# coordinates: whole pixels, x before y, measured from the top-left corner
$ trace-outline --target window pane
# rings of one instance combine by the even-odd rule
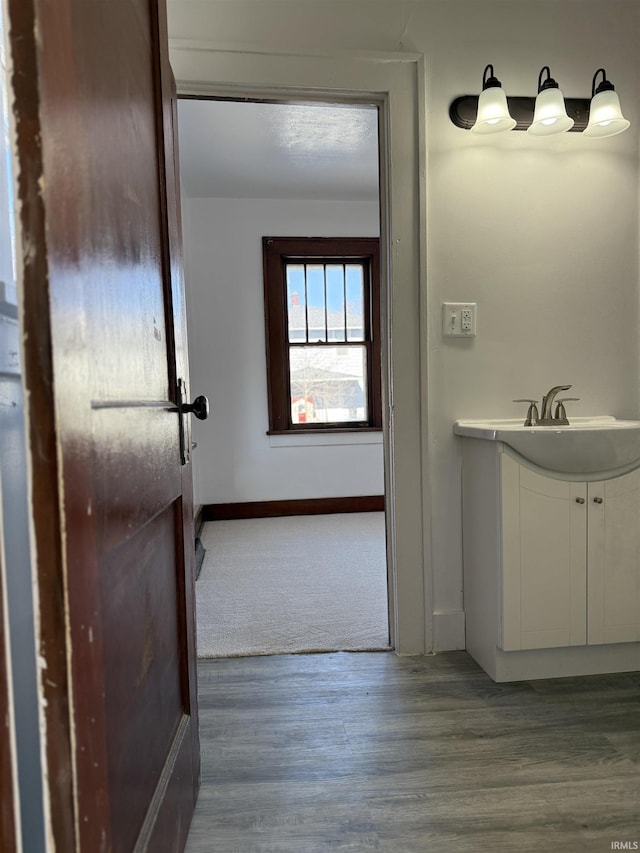
[[[308,341],[326,341],[325,290],[324,265],[306,265],[307,285],[307,299],[308,305],[307,309]]]
[[[297,346],[290,348],[290,385],[292,420],[293,424],[308,423],[326,423],[368,421],[366,350],[364,346]]]
[[[304,264],[286,264],[287,303],[288,329],[289,341],[306,341],[305,283]]]
[[[363,266],[354,264],[350,264],[345,267],[347,303],[347,341],[358,341],[365,340],[364,305],[364,289]]]
[[[344,264],[326,266],[328,325],[328,340],[333,341],[345,341],[346,329],[345,296],[345,287]]]

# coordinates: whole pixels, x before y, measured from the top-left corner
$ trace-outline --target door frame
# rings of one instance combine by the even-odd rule
[[[427,339],[425,254],[426,212],[424,185],[425,138],[424,111],[418,105],[424,102],[425,80],[423,56],[409,53],[333,53],[304,55],[186,39],[169,39],[170,59],[176,77],[178,95],[283,101],[374,103],[380,107],[380,166],[383,416],[388,583],[391,643],[398,654],[424,654],[433,650],[432,577],[429,494],[426,462],[427,442]]]

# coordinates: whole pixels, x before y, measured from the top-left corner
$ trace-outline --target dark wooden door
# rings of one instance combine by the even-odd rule
[[[156,0],[8,0],[18,152],[25,361],[39,609],[39,634],[49,820],[56,851],[177,851],[183,848],[199,782],[194,616],[194,543],[190,464],[181,464],[177,387],[187,370],[176,160],[164,5]]]

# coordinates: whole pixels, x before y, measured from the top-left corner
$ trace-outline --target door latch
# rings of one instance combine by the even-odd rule
[[[200,420],[206,420],[209,415],[209,402],[206,396],[202,395],[196,397],[192,403],[187,403],[187,389],[185,379],[178,379],[178,399],[179,429],[181,460],[183,465],[187,464],[190,459],[190,455],[189,426],[186,420],[186,416],[191,413]]]

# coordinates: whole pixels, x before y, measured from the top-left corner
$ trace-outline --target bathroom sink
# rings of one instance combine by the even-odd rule
[[[592,475],[598,473],[614,476],[640,466],[640,421],[620,420],[610,416],[587,418],[573,417],[569,425],[554,427],[525,427],[520,419],[464,421],[456,421],[453,432],[461,436],[503,442],[526,460],[541,468],[559,473]]]

